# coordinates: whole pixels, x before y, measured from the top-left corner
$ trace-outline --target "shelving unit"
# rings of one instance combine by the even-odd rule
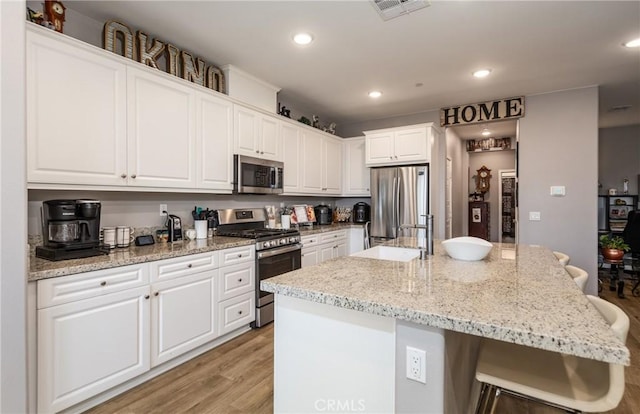
[[[638,199],[637,195],[622,194],[624,195],[604,195],[600,196],[599,204],[601,210],[605,210],[598,213],[604,215],[605,220],[599,220],[606,227],[599,230],[609,232],[616,234],[621,234],[626,226],[628,213],[632,210],[637,209]]]

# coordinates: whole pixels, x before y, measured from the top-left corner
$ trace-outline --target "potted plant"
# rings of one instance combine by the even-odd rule
[[[622,260],[625,252],[630,250],[629,244],[626,244],[623,238],[618,236],[602,235],[599,240],[600,240],[601,251],[604,258],[610,260]]]

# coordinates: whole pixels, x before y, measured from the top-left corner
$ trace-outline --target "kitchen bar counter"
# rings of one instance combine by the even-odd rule
[[[481,262],[464,262],[451,259],[436,240],[435,254],[425,261],[396,262],[355,257],[344,257],[275,277],[261,283],[262,289],[280,295],[432,327],[554,351],[606,362],[629,365],[630,361],[629,351],[612,332],[604,320],[579,289],[546,247],[495,243],[490,255]],[[402,238],[390,244],[400,247],[415,247],[415,238]]]
[[[36,257],[33,250],[30,255],[30,264],[28,281],[35,281],[43,279],[117,267],[146,262],[167,259],[182,256],[254,244],[256,240],[231,237],[216,236],[211,239],[207,239],[169,243],[158,243],[148,246],[131,246],[127,248],[117,248],[112,250],[110,254],[86,258],[57,261],[50,261]]]

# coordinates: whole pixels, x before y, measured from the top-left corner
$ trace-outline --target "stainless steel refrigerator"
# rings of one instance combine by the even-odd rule
[[[426,229],[400,228],[402,226],[426,225],[429,212],[429,167],[427,163],[423,165],[371,168],[371,224],[370,237],[372,246],[390,239],[394,239],[401,236],[425,237]]]

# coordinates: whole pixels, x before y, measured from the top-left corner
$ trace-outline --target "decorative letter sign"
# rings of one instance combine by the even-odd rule
[[[461,105],[453,107],[441,108],[441,127],[457,125],[479,123],[484,122],[519,118],[524,116],[525,101],[524,96],[473,104]]]
[[[173,45],[149,37],[139,30],[134,38],[132,30],[124,24],[112,20],[105,22],[103,33],[104,49],[157,69],[162,70],[158,65],[158,60],[165,51],[166,60],[165,71],[172,75],[177,76],[189,81],[222,93],[226,93],[224,74],[219,68],[213,65],[208,65],[201,59],[186,51],[181,51]],[[122,45],[121,54],[117,49],[118,40]],[[137,50],[137,60],[135,54]]]

